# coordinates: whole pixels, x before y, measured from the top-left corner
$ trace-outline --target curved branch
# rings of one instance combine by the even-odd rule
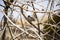
[[[3,13],[9,22],[19,29],[24,32],[26,32],[27,35],[28,33],[31,37],[32,35],[25,31],[17,25],[12,22],[5,13]],[[36,35],[38,36],[37,33]],[[39,38],[40,38],[40,37],[39,36]]]
[[[23,13],[23,8],[21,7],[20,6],[21,12],[24,17],[32,26],[38,30],[38,29],[35,25],[31,23]],[[44,34],[41,30],[39,31]]]

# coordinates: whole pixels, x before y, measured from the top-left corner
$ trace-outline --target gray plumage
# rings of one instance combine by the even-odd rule
[[[28,16],[28,20],[31,21],[35,21],[35,19],[29,15]]]

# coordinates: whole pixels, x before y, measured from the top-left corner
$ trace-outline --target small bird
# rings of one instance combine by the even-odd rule
[[[10,0],[11,3],[15,2],[13,1],[15,0]]]
[[[33,21],[35,21],[35,19],[29,15],[28,16],[28,20],[32,22]]]

